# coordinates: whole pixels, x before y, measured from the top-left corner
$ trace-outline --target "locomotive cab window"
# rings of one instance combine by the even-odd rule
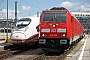
[[[66,22],[66,12],[45,12],[44,15],[43,20],[42,18],[43,22]]]
[[[31,19],[27,18],[22,18],[24,19],[20,19],[16,24],[16,26],[18,29],[23,28],[29,25],[31,21]]]

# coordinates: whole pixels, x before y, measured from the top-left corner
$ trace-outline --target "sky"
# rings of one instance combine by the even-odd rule
[[[56,7],[64,7],[69,10],[72,11],[79,11],[77,10],[84,11],[90,11],[90,0],[8,0],[8,18],[10,18],[14,19],[15,17],[15,1],[17,1],[17,12],[18,16],[17,14],[18,18],[23,17],[32,16],[36,16],[36,15],[38,11],[40,15],[42,11],[42,10],[51,9],[49,8]],[[7,0],[0,0],[0,18],[6,18],[7,8]]]

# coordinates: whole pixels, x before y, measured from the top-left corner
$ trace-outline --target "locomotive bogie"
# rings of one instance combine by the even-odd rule
[[[53,39],[39,39],[39,44],[41,44],[47,46],[51,46],[51,47],[55,46],[59,47],[60,46],[69,44],[69,42],[70,40],[66,38],[62,38],[58,39],[60,38],[56,39],[55,38]]]
[[[68,48],[70,44],[69,43],[70,40],[66,38],[60,38],[62,39],[57,38],[59,39],[39,39],[39,44],[42,49],[42,50],[50,52],[61,52]]]

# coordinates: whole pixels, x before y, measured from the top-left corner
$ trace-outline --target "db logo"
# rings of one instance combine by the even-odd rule
[[[51,32],[56,32],[56,29],[51,29]]]

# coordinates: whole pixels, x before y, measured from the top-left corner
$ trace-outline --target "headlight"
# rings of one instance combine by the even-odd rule
[[[67,35],[65,34],[60,34],[60,37],[65,37]]]
[[[61,35],[64,36],[65,36],[65,34]]]
[[[53,25],[54,28],[56,25]]]
[[[45,36],[43,33],[42,36]]]
[[[42,37],[46,37],[48,35],[46,34],[42,34]]]

